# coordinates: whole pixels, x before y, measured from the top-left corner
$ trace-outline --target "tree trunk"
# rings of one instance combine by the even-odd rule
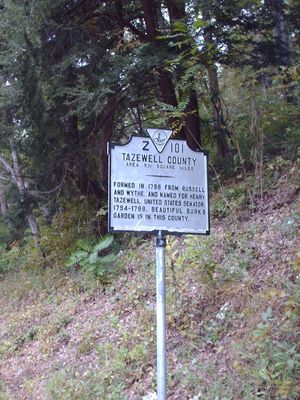
[[[162,68],[159,68],[158,73],[158,85],[160,94],[159,96],[161,101],[174,107],[178,106],[174,85],[172,79],[170,75],[167,71]],[[185,139],[185,133],[181,126],[181,122],[179,118],[170,117],[167,122],[168,128],[172,129],[175,133],[178,139]]]
[[[224,161],[228,156],[230,152],[227,141],[227,136],[229,135],[229,131],[226,127],[222,105],[220,91],[219,87],[219,83],[216,64],[215,65],[211,59],[207,65],[209,88],[211,97],[212,107],[214,126],[216,134],[217,154],[219,163]],[[206,46],[213,43],[212,33],[209,28],[204,30],[204,40]],[[203,4],[202,9],[202,14],[204,22],[210,21],[210,16],[207,4]]]
[[[200,122],[198,100],[196,91],[192,87],[194,86],[192,81],[190,82],[191,86],[189,102],[184,111],[185,115],[183,118],[184,126],[184,134],[188,144],[191,149],[196,150],[201,149],[201,126]],[[166,3],[171,24],[171,28],[173,28],[177,20],[184,21],[186,20],[185,4],[187,2],[184,0],[167,0]],[[183,50],[188,50],[187,44],[186,46],[185,44]]]
[[[142,4],[147,34],[147,37],[149,41],[155,43],[157,39],[155,39],[158,34],[157,30],[156,13],[155,14],[156,9],[155,5],[155,1],[151,0],[142,0]]]
[[[171,24],[173,25],[176,20],[181,20],[185,19],[186,15],[185,14],[185,0],[166,0],[166,3]]]
[[[214,125],[216,133],[216,138],[218,161],[220,162],[224,161],[228,156],[230,152],[227,141],[227,136],[229,136],[229,132],[226,127],[221,100],[217,71],[216,65],[209,65],[207,69],[208,69],[209,86],[211,96]]]
[[[190,147],[195,150],[201,148],[200,127],[200,121],[199,117],[197,96],[195,91],[191,89],[190,97],[188,105],[184,111],[184,115],[182,119],[178,118],[169,118],[168,125],[175,133],[177,138],[186,138],[187,141]],[[158,85],[160,93],[160,97],[164,103],[177,107],[178,105],[174,84],[170,75],[163,67],[159,67],[157,71],[158,73]],[[161,43],[155,39],[158,34],[158,21],[155,19],[157,14],[156,9],[157,6],[154,0],[143,0],[143,10],[148,40],[157,46],[161,46]],[[174,2],[167,1],[167,5],[169,13],[171,25],[173,27],[175,20],[185,16],[184,7],[185,1],[178,0]]]
[[[13,163],[13,167],[12,167],[18,189],[20,194],[21,200],[26,198],[27,190],[26,183],[21,171],[17,146],[15,141],[13,137],[10,140],[11,151]],[[41,248],[40,241],[40,233],[38,224],[36,218],[32,212],[28,211],[26,215],[26,219],[30,228],[34,241],[36,249],[41,259],[46,258]]]
[[[284,4],[283,0],[266,0],[266,4],[269,10],[273,20],[273,26],[274,38],[276,43],[276,47],[275,49],[279,64],[289,66],[293,63],[292,62],[288,32],[284,16]]]
[[[45,258],[45,255],[42,250],[40,242],[40,233],[38,224],[36,218],[33,213],[29,213],[26,215],[26,219],[30,228],[34,241],[36,249],[40,258],[43,259]]]
[[[0,170],[0,215],[2,215],[5,226],[7,233],[11,231],[13,229],[12,224],[8,217],[9,208],[7,203],[6,200],[5,192],[4,179],[5,179],[4,175]]]
[[[13,168],[14,174],[16,181],[20,194],[24,197],[25,191],[26,193],[26,188],[23,176],[21,172],[21,170],[19,162],[18,150],[14,138],[11,138],[10,141],[11,151],[13,163]]]
[[[185,110],[185,116],[184,120],[185,120],[184,130],[187,143],[190,148],[194,150],[201,150],[200,122],[197,95],[195,90],[191,90],[189,102]]]
[[[100,131],[99,144],[99,168],[100,180],[102,188],[107,192],[108,174],[107,151],[107,144],[113,132],[114,118],[114,114],[117,102],[117,96],[111,96],[108,100],[105,109],[103,113],[103,117]]]
[[[283,80],[284,87],[284,92],[287,103],[296,104],[297,102],[295,94],[295,89],[292,78],[289,71],[289,68],[292,64],[292,55],[291,53],[289,36],[284,14],[284,4],[283,0],[266,0],[266,4],[269,10],[272,17],[273,23],[273,28],[275,44],[275,52],[278,66],[279,65],[288,67],[284,74],[285,74]]]
[[[5,190],[3,180],[4,182],[4,176],[2,172],[0,170],[0,210],[3,217],[7,214],[8,210],[8,207],[6,201],[5,194]]]
[[[178,106],[174,85],[171,77],[168,71],[167,71],[162,67],[157,68],[157,82],[160,94],[159,95],[161,101],[174,107]],[[157,29],[158,23],[156,20],[156,6],[154,0],[143,0],[142,4],[143,6],[144,17],[146,28],[148,41],[158,46],[161,44],[157,42],[156,37],[159,34]],[[180,122],[178,118],[169,118],[168,123],[168,127],[173,130],[177,133],[176,137],[184,137],[184,135]]]

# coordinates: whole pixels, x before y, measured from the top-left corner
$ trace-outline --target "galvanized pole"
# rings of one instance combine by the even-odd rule
[[[156,273],[157,313],[156,317],[157,325],[157,400],[166,400],[167,390],[167,374],[166,351],[166,296],[165,273],[165,255],[166,239],[159,230],[156,239]]]

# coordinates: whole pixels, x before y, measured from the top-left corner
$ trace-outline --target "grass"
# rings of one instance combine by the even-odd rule
[[[4,385],[0,380],[0,400],[6,400],[6,395],[4,391]]]
[[[286,186],[279,185],[270,196],[264,212],[245,210],[239,187],[226,190],[236,202],[234,215],[226,212],[226,217],[213,223],[212,235],[208,237],[184,236],[179,238],[167,237],[167,277],[168,371],[169,399],[217,400],[264,399],[297,399],[300,395],[299,323],[300,313],[300,257],[297,253],[299,218],[299,201],[282,199]],[[155,368],[155,252],[153,240],[146,237],[131,239],[118,262],[118,275],[103,285],[81,273],[52,268],[42,271],[29,269],[6,273],[0,283],[0,304],[3,311],[0,320],[0,342],[2,391],[7,384],[17,399],[22,384],[29,397],[50,400],[78,399],[139,400],[155,390],[156,383]],[[294,180],[290,179],[284,183],[290,187]],[[216,216],[220,218],[220,204]]]

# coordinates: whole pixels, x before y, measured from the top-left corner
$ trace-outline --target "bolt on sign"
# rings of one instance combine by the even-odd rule
[[[149,137],[134,136],[124,145],[108,143],[109,167],[109,231],[133,231],[157,233],[159,231],[169,234],[183,233],[190,234],[209,234],[210,229],[209,222],[208,164],[208,154],[204,151],[192,151],[184,140],[174,140],[170,139],[172,131],[160,129],[147,129]]]

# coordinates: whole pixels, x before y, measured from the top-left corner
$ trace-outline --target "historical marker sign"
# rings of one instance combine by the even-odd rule
[[[195,152],[188,147],[185,141],[175,140],[170,140],[171,131],[160,129],[147,129],[150,138],[133,136],[130,141],[124,145],[109,143],[108,147],[109,161],[109,231],[140,231],[156,233],[156,281],[157,303],[157,400],[166,400],[167,396],[166,328],[166,299],[165,276],[165,260],[166,234],[175,233],[209,234],[209,208],[208,185],[208,156],[206,152]]]
[[[129,231],[177,233],[209,234],[209,209],[208,186],[208,156],[206,152],[195,152],[188,147],[185,141],[179,140],[169,140],[172,131],[166,130],[148,129],[149,137],[143,137],[133,136],[127,144],[121,145],[110,143],[108,147],[109,159],[109,231]]]

